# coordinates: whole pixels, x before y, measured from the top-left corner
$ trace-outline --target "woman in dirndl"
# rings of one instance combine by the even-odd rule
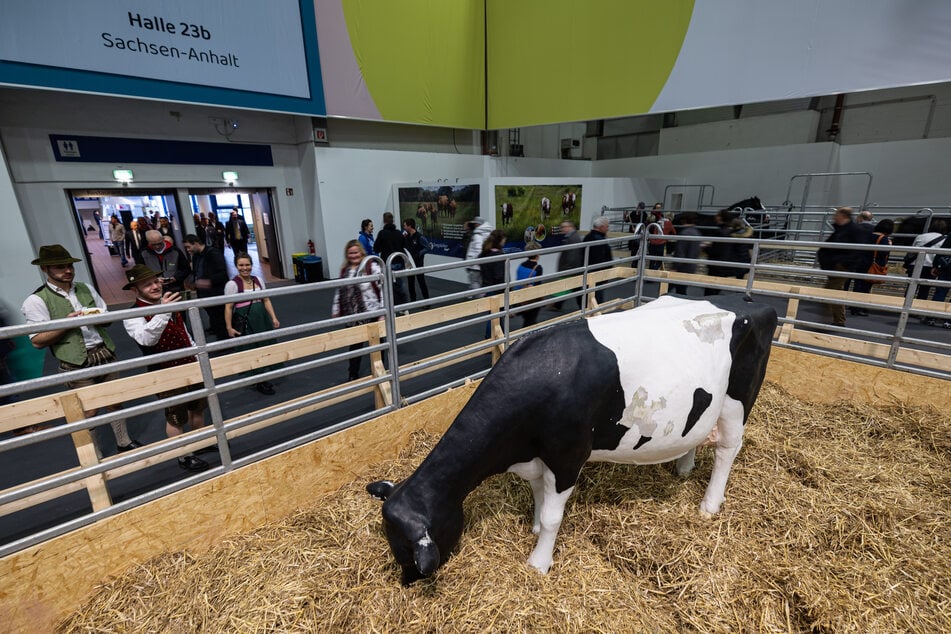
[[[229,303],[225,305],[225,324],[230,338],[254,333],[266,332],[281,327],[270,299],[265,297],[249,301]],[[234,262],[239,274],[225,284],[224,295],[238,295],[242,293],[263,290],[266,285],[252,274],[252,259],[246,252],[235,255]],[[268,380],[256,383],[255,388],[264,395],[271,395],[275,393],[273,386]],[[247,346],[237,347],[237,351],[273,344],[277,340],[268,340]],[[248,374],[253,375],[267,370],[269,368],[252,370]]]

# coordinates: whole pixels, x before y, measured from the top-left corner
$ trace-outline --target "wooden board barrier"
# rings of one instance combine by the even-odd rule
[[[397,456],[415,430],[438,433],[444,430],[469,399],[477,384],[472,383],[391,413],[285,453],[248,466],[14,554],[0,560],[0,618],[4,631],[51,631],[57,621],[82,602],[100,582],[156,555],[186,549],[200,553],[228,536],[276,520],[312,503],[316,496],[330,492],[353,479],[363,468]]]

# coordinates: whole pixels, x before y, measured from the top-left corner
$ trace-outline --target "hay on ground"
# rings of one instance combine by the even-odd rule
[[[793,398],[774,385],[766,384],[751,418],[744,446],[734,466],[722,512],[710,522],[699,518],[698,507],[712,467],[712,451],[699,451],[696,471],[686,479],[675,477],[667,466],[587,465],[566,511],[551,572],[543,577],[524,563],[533,544],[530,488],[512,474],[489,479],[466,500],[467,525],[457,553],[432,578],[405,589],[381,531],[380,506],[362,490],[367,480],[406,477],[435,443],[436,437],[419,434],[401,459],[385,464],[286,520],[231,539],[206,553],[172,552],[137,566],[97,589],[93,597],[59,625],[61,632],[314,632],[635,632],[730,631],[926,632],[951,631],[951,428],[948,416],[933,409],[896,406],[876,408],[856,404],[812,405]]]

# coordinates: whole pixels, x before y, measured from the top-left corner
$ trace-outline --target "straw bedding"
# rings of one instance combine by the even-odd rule
[[[524,563],[532,547],[530,490],[511,474],[489,479],[466,500],[467,526],[457,552],[432,578],[405,589],[381,531],[379,504],[362,490],[370,479],[406,477],[437,440],[421,433],[399,460],[384,464],[285,521],[234,537],[206,553],[172,552],[138,566],[98,588],[88,602],[58,625],[61,632],[389,632],[657,632],[714,631],[842,632],[951,631],[951,420],[934,409],[840,403],[828,406],[804,403],[767,383],[750,420],[743,448],[733,468],[722,513],[709,522],[699,518],[698,507],[712,467],[712,450],[701,450],[694,474],[681,480],[665,465],[642,467],[606,464],[587,465],[566,511],[551,572],[543,577]]]

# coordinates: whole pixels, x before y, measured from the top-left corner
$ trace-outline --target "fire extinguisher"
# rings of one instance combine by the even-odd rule
[[[313,241],[314,240],[308,240],[307,244],[308,250],[310,255],[315,255],[316,251],[315,250],[315,245]]]

